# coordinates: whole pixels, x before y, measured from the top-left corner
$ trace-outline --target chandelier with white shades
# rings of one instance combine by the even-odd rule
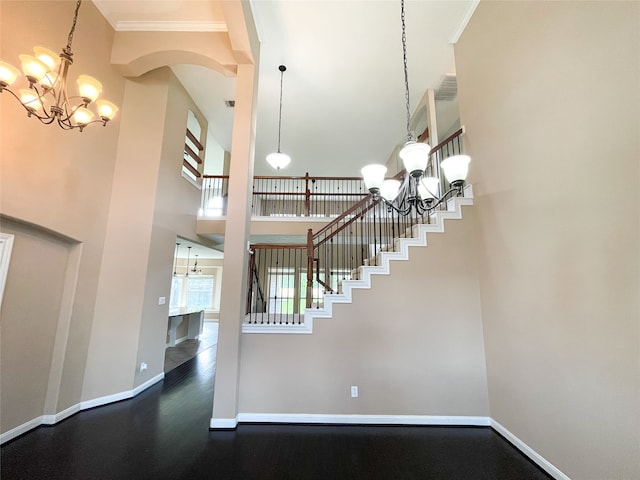
[[[461,194],[466,179],[470,157],[466,155],[453,155],[440,162],[440,166],[450,186],[449,190],[442,195],[439,194],[441,180],[436,176],[430,176],[424,175],[429,165],[430,146],[426,143],[418,142],[410,128],[410,109],[407,58],[405,17],[404,0],[401,1],[402,41],[405,91],[406,123],[407,138],[404,146],[399,153],[405,169],[406,173],[402,182],[396,179],[384,179],[387,169],[384,165],[373,164],[363,167],[361,171],[366,187],[376,198],[380,198],[391,208],[402,215],[408,215],[415,210],[420,216],[434,209],[449,197]],[[430,171],[436,170],[431,167]]]
[[[36,118],[45,124],[57,123],[64,130],[78,129],[82,131],[88,124],[99,123],[105,125],[117,115],[118,107],[110,101],[98,98],[102,91],[102,84],[96,79],[88,75],[79,75],[77,81],[78,95],[72,96],[67,93],[69,67],[73,64],[72,41],[76,26],[81,0],[77,0],[71,29],[68,36],[68,43],[59,55],[44,47],[39,46],[33,47],[33,55],[23,54],[19,56],[23,75],[29,87],[15,91],[10,88],[16,81],[22,72],[9,63],[0,60],[0,93],[7,92],[19,101],[31,118]],[[92,102],[96,104],[97,116],[88,107]]]

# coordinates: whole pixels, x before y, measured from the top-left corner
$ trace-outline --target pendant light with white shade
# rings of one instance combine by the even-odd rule
[[[267,155],[266,160],[271,166],[277,170],[284,168],[289,164],[291,160],[290,156],[280,151],[281,137],[282,111],[282,107],[283,103],[282,99],[283,95],[283,75],[286,70],[286,66],[280,64],[279,68],[280,74],[280,97],[279,106],[278,129],[278,133],[277,152],[271,153]]]

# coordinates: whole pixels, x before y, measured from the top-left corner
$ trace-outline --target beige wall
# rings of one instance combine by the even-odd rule
[[[59,378],[60,369],[53,371],[58,325],[68,325],[69,318],[65,311],[70,307],[64,291],[66,272],[73,269],[70,252],[75,246],[74,242],[33,226],[2,218],[1,232],[15,235],[12,257],[12,268],[8,278],[1,313],[1,352],[2,384],[0,400],[2,431],[6,431],[17,426],[21,420],[28,420],[41,416],[45,410],[50,373]],[[32,299],[26,299],[22,294],[27,291],[32,291]],[[61,360],[58,354],[56,360]]]
[[[640,2],[481,2],[455,49],[462,123],[467,127],[467,150],[473,157],[470,178],[475,188],[479,220],[480,276],[491,416],[572,479],[640,479],[639,227],[640,89]]]
[[[197,207],[200,203],[201,191],[181,176],[185,129],[189,109],[195,114],[202,126],[202,144],[206,143],[207,122],[172,72],[167,67],[163,73],[167,78],[167,105],[165,116],[164,128],[157,140],[162,142],[162,149],[159,167],[151,236],[151,242],[147,264],[144,300],[140,336],[137,353],[138,357],[136,365],[145,362],[150,366],[144,373],[137,372],[135,382],[136,386],[162,372],[164,364],[164,341],[166,334],[166,322],[168,311],[176,237],[195,238]],[[159,296],[164,296],[167,303],[162,306],[158,305]]]
[[[32,232],[48,229],[82,245],[81,257],[75,263],[77,282],[71,294],[50,298],[48,293],[35,293],[31,288],[18,288],[5,292],[0,330],[4,341],[6,329],[13,329],[14,340],[11,349],[28,351],[43,342],[52,347],[48,322],[67,322],[67,331],[50,365],[16,361],[6,357],[2,347],[1,385],[3,393],[20,402],[2,401],[2,432],[33,419],[34,410],[23,405],[44,405],[42,384],[37,390],[18,380],[32,377],[40,383],[42,374],[52,369],[54,381],[50,391],[59,393],[47,401],[47,408],[38,414],[53,414],[79,402],[98,283],[98,272],[103,249],[117,141],[120,124],[119,118],[107,127],[93,126],[82,132],[65,132],[56,126],[45,126],[27,117],[22,108],[6,93],[0,96],[2,126],[0,130],[0,210],[3,214],[33,225]],[[57,51],[66,44],[66,31],[73,13],[73,4],[66,2],[45,2],[1,1],[0,58],[19,66],[18,54],[29,52],[36,42]],[[113,31],[90,1],[82,5],[73,44],[74,64],[71,69],[72,79],[83,72],[102,80],[106,97],[122,106],[124,82],[108,63]],[[59,289],[60,273],[52,265],[62,259],[56,254],[37,269],[25,271],[20,267],[32,263],[29,257],[34,250],[47,251],[52,249],[66,256],[57,241],[49,234],[38,237],[39,247],[22,246],[23,237],[17,237],[7,281],[9,285],[27,286],[41,282],[53,289]],[[33,316],[32,321],[44,322],[42,330],[29,331],[16,312]],[[59,303],[66,297],[67,306]]]
[[[375,276],[371,290],[355,290],[351,305],[333,305],[333,318],[315,320],[313,335],[265,335],[245,334],[242,341],[239,409],[240,413],[294,413],[317,414],[487,416],[489,411],[474,241],[476,227],[473,209],[464,208],[464,221],[451,221],[446,224],[446,233],[430,235],[428,248],[410,248],[410,262],[392,262],[390,276]],[[351,385],[359,386],[359,398],[350,398]]]

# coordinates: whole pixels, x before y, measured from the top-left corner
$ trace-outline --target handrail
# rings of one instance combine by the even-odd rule
[[[347,216],[358,210],[361,207],[372,197],[369,195],[353,205],[347,210],[337,217],[314,234],[314,238],[318,237],[326,231],[330,230],[334,226]]]
[[[330,235],[326,236],[313,245],[318,247],[325,243],[349,226],[349,225],[363,217],[373,208],[378,204],[380,200],[375,198],[371,194],[353,207],[366,207],[361,209],[357,215],[351,217],[344,223],[335,229]],[[314,236],[314,240],[320,237],[320,235],[326,231],[326,226]],[[333,227],[338,225],[339,222],[330,222],[327,226]],[[347,215],[341,215],[341,220],[349,216]],[[367,205],[367,200],[371,200],[371,204]]]
[[[285,248],[292,249],[306,249],[308,245],[304,244],[292,244],[270,243],[259,243],[257,244],[250,244],[250,250],[269,249]]]

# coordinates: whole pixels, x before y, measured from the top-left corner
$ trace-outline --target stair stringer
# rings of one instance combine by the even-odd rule
[[[380,265],[359,267],[361,274],[361,278],[357,280],[345,280],[342,284],[343,292],[338,294],[326,293],[324,299],[324,304],[322,308],[310,308],[305,311],[304,324],[288,325],[271,325],[243,324],[242,333],[288,333],[309,334],[313,333],[313,321],[317,318],[331,318],[333,314],[333,304],[352,304],[352,291],[359,289],[370,289],[372,284],[372,277],[376,275],[389,275],[391,261],[409,260],[409,247],[423,247],[428,245],[428,234],[445,232],[445,220],[457,220],[462,219],[462,207],[466,205],[473,205],[473,190],[471,185],[467,185],[464,190],[464,196],[451,198],[447,202],[447,210],[439,210],[431,217],[432,223],[413,225],[411,237],[401,237],[396,239],[397,245],[396,250],[391,252],[384,251],[379,253]]]

